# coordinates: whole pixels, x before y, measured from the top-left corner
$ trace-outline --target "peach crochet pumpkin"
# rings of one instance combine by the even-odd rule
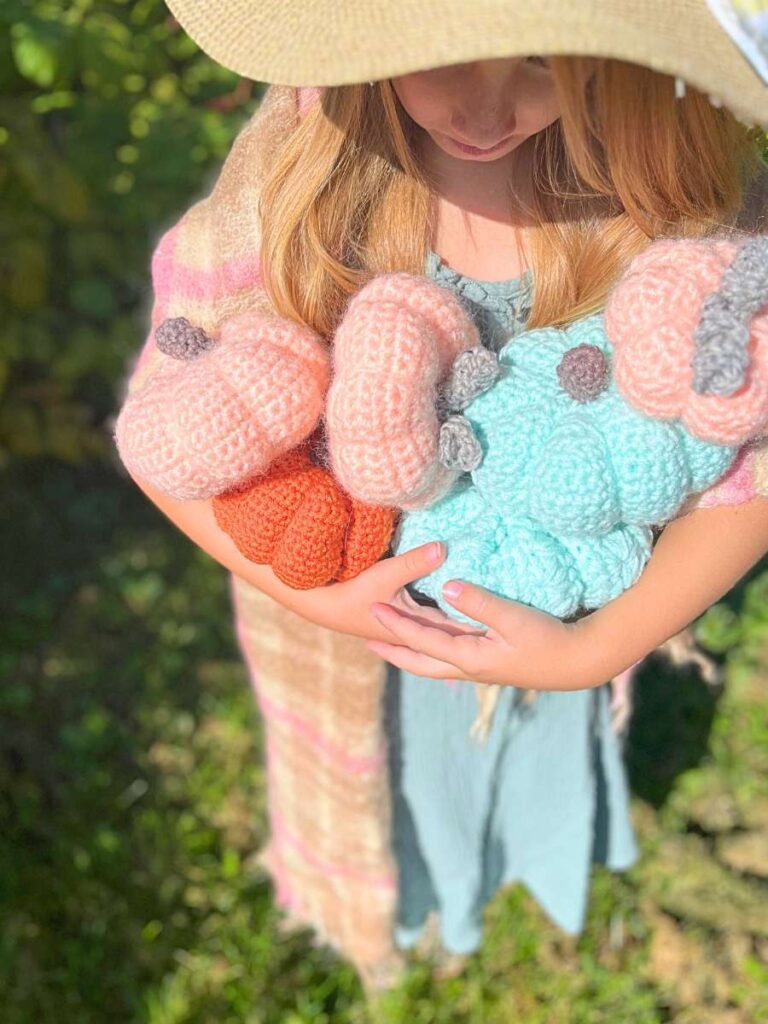
[[[217,343],[182,318],[164,322],[156,333],[159,348],[164,336],[169,357],[125,402],[115,423],[115,438],[121,459],[132,474],[143,477],[159,489],[180,500],[207,499],[266,471],[272,462],[304,440],[315,427],[321,414],[329,377],[329,355],[323,339],[313,331],[284,317],[251,311],[225,320]]]
[[[345,488],[361,500],[405,509],[428,503],[447,491],[459,474],[442,466],[438,457],[439,427],[436,391],[460,352],[480,345],[479,332],[456,295],[426,277],[396,272],[375,276],[353,296],[336,331],[333,344],[333,373],[325,415],[333,473]]]
[[[693,389],[695,333],[709,298],[721,287],[724,274],[744,243],[729,239],[712,239],[671,239],[654,242],[634,260],[610,295],[605,310],[606,329],[615,351],[613,371],[620,391],[632,405],[656,419],[678,418],[697,439],[725,445],[738,445],[765,432],[768,425],[768,305],[764,305],[744,328],[749,337],[746,354],[749,362],[742,386],[732,394],[699,394]]]

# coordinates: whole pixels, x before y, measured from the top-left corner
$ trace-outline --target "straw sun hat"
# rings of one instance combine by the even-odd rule
[[[167,5],[183,28],[209,56],[227,68],[254,80],[293,86],[338,85],[392,77],[449,64],[509,56],[570,54],[612,57],[640,64],[677,77],[679,91],[685,82],[710,96],[715,105],[723,104],[745,123],[768,127],[768,0],[166,0]]]

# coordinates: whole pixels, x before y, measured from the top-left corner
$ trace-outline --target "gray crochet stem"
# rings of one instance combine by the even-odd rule
[[[438,413],[443,417],[450,413],[463,411],[472,400],[491,386],[500,375],[500,366],[495,353],[481,346],[462,351],[455,359],[438,395]]]
[[[195,326],[184,317],[166,318],[157,328],[155,332],[155,338],[157,346],[163,353],[171,357],[182,360],[192,360],[216,344],[201,327]]]
[[[575,400],[582,403],[593,401],[608,387],[610,372],[607,358],[600,348],[593,344],[583,343],[566,351],[556,369],[557,376],[563,389]]]
[[[750,320],[768,301],[768,236],[761,236],[749,240],[738,252],[730,266],[726,268],[718,291],[708,296],[703,305],[701,317],[694,332],[693,389],[696,393],[726,396],[733,394],[744,384],[749,363]]]
[[[470,472],[476,468],[482,460],[482,449],[469,420],[461,415],[452,415],[440,426],[439,441],[439,461],[446,468],[452,470],[457,469],[466,472]]]

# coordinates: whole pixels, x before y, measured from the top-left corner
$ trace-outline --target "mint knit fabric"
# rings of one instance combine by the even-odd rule
[[[701,492],[721,478],[735,458],[738,448],[696,439],[681,422],[656,420],[635,409],[622,395],[610,371],[614,353],[600,312],[561,329],[542,327],[508,341],[498,355],[503,376],[466,406],[463,413],[484,450],[480,463],[437,503],[406,513],[401,522],[395,547],[397,554],[439,537],[448,543],[448,556],[438,569],[413,584],[448,613],[474,624],[442,598],[442,585],[452,578],[468,579],[507,599],[521,601],[562,618],[609,603],[638,579],[652,551],[652,528],[671,519],[691,493]],[[579,364],[588,372],[562,386],[561,376],[570,363],[572,377]]]
[[[399,884],[396,941],[404,949],[416,943],[430,911],[438,911],[443,943],[451,952],[473,952],[482,942],[482,910],[501,885],[521,880],[554,922],[572,935],[582,931],[587,903],[591,863],[599,862],[614,870],[625,870],[637,860],[638,849],[629,814],[628,790],[620,739],[611,729],[608,685],[585,691],[539,693],[533,703],[525,702],[519,689],[502,687],[488,739],[481,745],[467,735],[478,711],[474,683],[421,678],[390,667],[385,699],[393,805],[393,848],[398,862]],[[482,282],[457,273],[430,252],[425,272],[460,295],[479,329],[484,345],[497,351],[510,336],[521,332],[531,309],[533,293],[532,275],[501,282]]]

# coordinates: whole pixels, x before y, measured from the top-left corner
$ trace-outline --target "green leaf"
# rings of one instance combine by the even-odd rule
[[[101,277],[87,277],[74,281],[70,289],[70,299],[74,308],[79,312],[91,317],[104,320],[108,319],[116,312],[117,302],[113,283],[109,279]]]
[[[742,628],[740,618],[731,608],[724,604],[716,604],[701,616],[695,627],[695,638],[706,649],[714,653],[725,653],[740,642],[742,634]]]
[[[19,72],[30,81],[41,87],[49,87],[55,82],[59,66],[59,55],[63,34],[62,28],[54,23],[34,22],[30,24],[22,22],[13,25],[11,32],[11,42],[14,61]]]

